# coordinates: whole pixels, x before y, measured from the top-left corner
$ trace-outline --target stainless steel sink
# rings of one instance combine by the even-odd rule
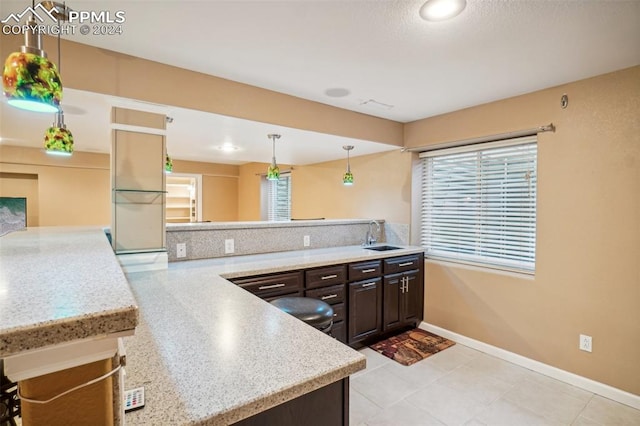
[[[369,250],[382,251],[397,250],[402,248],[400,247],[398,247],[386,245],[382,245],[378,246],[365,246],[364,248]]]

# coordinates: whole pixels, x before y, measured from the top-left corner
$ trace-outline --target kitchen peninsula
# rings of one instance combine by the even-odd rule
[[[227,280],[231,278],[349,262],[384,258],[391,255],[355,246],[302,250],[171,263],[166,270],[130,273],[124,277],[102,228],[51,228],[41,227],[13,233],[0,238],[0,356],[7,357],[45,347],[58,345],[135,329],[135,335],[124,338],[127,359],[125,388],[145,387],[146,406],[142,409],[125,415],[127,424],[228,424],[242,421],[250,423],[252,416],[315,395],[320,401],[337,394],[343,401],[326,400],[332,407],[339,406],[346,425],[348,421],[348,377],[365,367],[365,357],[347,346],[283,312]],[[420,248],[401,248],[391,253],[395,256],[420,252]]]
[[[364,261],[421,252],[421,248],[405,248],[383,254],[357,246],[348,246],[188,261],[170,263],[168,270],[128,273],[128,278],[141,310],[141,322],[135,337],[126,338],[128,364],[127,387],[145,386],[146,408],[125,415],[129,424],[230,424],[254,415],[284,402],[325,389],[335,397],[332,386],[365,367],[365,357],[347,346],[279,310],[228,280],[239,277],[318,267],[339,263]],[[315,424],[308,419],[298,420],[297,424]],[[341,391],[348,395],[348,387]]]

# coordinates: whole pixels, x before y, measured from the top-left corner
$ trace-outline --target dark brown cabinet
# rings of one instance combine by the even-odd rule
[[[334,313],[331,335],[340,341],[355,347],[367,344],[384,333],[412,325],[419,324],[423,316],[424,291],[423,286],[423,254],[419,253],[346,264],[332,265],[309,269],[243,278],[231,279],[234,283],[268,301],[285,296],[301,296],[317,298],[324,301],[332,306]]]
[[[383,264],[384,277],[383,284],[383,296],[384,300],[383,309],[383,331],[388,331],[397,328],[419,324],[423,317],[423,277],[422,266],[424,262],[423,254],[415,254],[406,256],[384,259]]]
[[[423,288],[421,276],[418,270],[384,276],[383,285],[383,332],[412,324],[416,325],[422,320],[423,300]]]
[[[348,326],[348,344],[356,343],[381,332],[382,330],[382,279],[379,277],[368,280],[356,282],[349,284],[349,294],[348,313],[349,317]]]

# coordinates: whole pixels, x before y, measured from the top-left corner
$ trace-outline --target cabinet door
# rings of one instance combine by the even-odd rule
[[[421,274],[421,271],[417,270],[404,273],[404,291],[402,294],[402,316],[401,321],[406,324],[411,323],[419,323],[423,317],[423,282]]]
[[[401,325],[402,319],[401,314],[403,298],[403,274],[384,276],[383,287],[383,332]]]
[[[382,328],[382,281],[380,277],[375,279],[352,283],[349,284],[349,317],[348,326],[349,344],[354,343],[381,332]]]

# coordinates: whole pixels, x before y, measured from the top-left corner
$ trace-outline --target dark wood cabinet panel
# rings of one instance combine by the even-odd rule
[[[301,271],[297,271],[261,276],[256,276],[243,278],[233,279],[231,281],[248,291],[249,291],[262,298],[271,298],[297,292],[303,290],[303,276]]]
[[[359,281],[380,276],[382,273],[382,264],[381,260],[374,260],[376,261],[371,261],[349,264],[348,267],[348,281]]]
[[[335,338],[339,341],[346,344],[347,342],[346,322],[345,321],[341,321],[333,324],[331,332],[331,336]]]
[[[395,275],[385,276],[383,280],[383,332],[400,326],[402,322],[401,312],[403,299],[402,298],[402,274],[393,274]]]
[[[346,265],[338,265],[336,266],[326,267],[307,270],[305,272],[306,289],[310,289],[328,286],[338,284],[344,284],[346,281]]]
[[[331,305],[334,312],[334,316],[333,319],[334,323],[337,322],[344,321],[345,319],[345,303],[339,303],[337,304]]]
[[[405,291],[402,298],[403,303],[402,308],[402,321],[405,323],[419,323],[423,318],[424,295],[423,274],[421,269],[404,273],[405,279]]]
[[[416,325],[423,319],[423,283],[421,270],[410,271],[391,275],[385,275],[383,283],[383,331],[387,331],[396,328],[412,325]]]
[[[382,328],[382,278],[373,279],[349,284],[348,325],[348,342],[351,344],[362,340],[381,332]]]
[[[299,291],[294,293],[280,294],[273,296],[267,297],[261,296],[262,299],[268,302],[284,297],[302,297],[303,295],[303,291],[301,290]]]
[[[344,283],[339,285],[319,288],[305,291],[305,297],[311,297],[316,298],[325,302],[331,305],[344,302],[345,298],[345,287]]]
[[[349,377],[343,379],[257,414],[233,424],[237,426],[293,425],[318,426],[334,425],[339,426],[347,426],[349,422]]]

